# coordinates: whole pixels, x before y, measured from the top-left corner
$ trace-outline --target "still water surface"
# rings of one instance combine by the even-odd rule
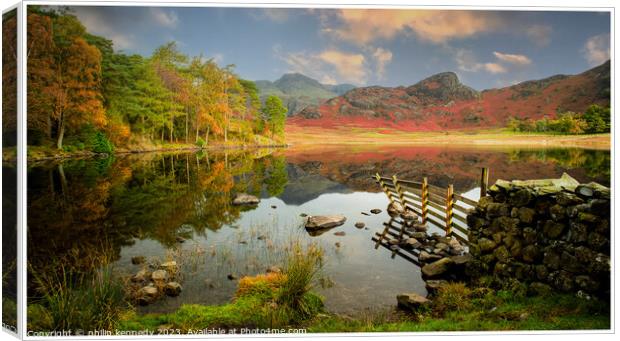
[[[456,192],[476,196],[481,167],[490,167],[490,183],[498,179],[527,179],[559,177],[564,171],[581,181],[596,181],[609,186],[610,151],[575,149],[469,149],[437,147],[384,147],[345,146],[324,148],[157,154],[124,155],[113,158],[30,164],[28,175],[28,257],[34,269],[51,272],[50,260],[59,260],[69,266],[87,271],[109,261],[119,274],[129,276],[141,268],[131,263],[132,256],[144,256],[149,261],[177,260],[181,267],[181,280],[184,290],[178,297],[163,299],[140,310],[146,312],[167,312],[187,303],[218,304],[228,302],[233,296],[238,281],[227,278],[231,273],[237,277],[259,273],[280,262],[287,246],[293,240],[318,243],[325,251],[326,261],[318,288],[330,311],[353,314],[364,309],[378,309],[394,305],[395,295],[401,292],[426,293],[419,268],[399,257],[391,258],[388,249],[375,249],[371,238],[389,219],[385,211],[388,200],[371,178],[376,172],[390,176],[395,174],[404,179],[418,180],[426,176],[432,184],[443,187],[453,183]],[[311,236],[304,230],[302,213],[310,215],[343,214],[348,218],[345,224],[318,236]],[[255,209],[230,205],[233,197],[242,192],[258,195],[262,201]],[[362,214],[374,208],[383,209],[381,214],[367,216]],[[353,225],[362,221],[367,228],[358,229]],[[342,230],[344,236],[334,235]]]

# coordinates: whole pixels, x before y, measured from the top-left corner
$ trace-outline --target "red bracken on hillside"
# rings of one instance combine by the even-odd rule
[[[332,128],[347,126],[366,128],[390,128],[408,131],[430,131],[452,129],[470,129],[500,127],[505,126],[510,117],[528,118],[536,120],[545,117],[554,118],[559,113],[568,111],[583,112],[591,103],[609,107],[610,99],[610,60],[601,65],[577,75],[558,75],[539,80],[528,81],[504,88],[486,90],[479,92],[460,83],[455,73],[451,72],[442,73],[429,77],[410,87],[398,87],[394,88],[374,86],[353,89],[341,96],[330,99],[318,106],[310,106],[288,119],[287,125]]]

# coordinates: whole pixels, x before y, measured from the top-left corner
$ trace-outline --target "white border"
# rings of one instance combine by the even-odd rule
[[[610,13],[611,26],[611,60],[615,58],[615,3],[608,1],[590,0],[585,7],[585,2],[572,0],[558,1],[541,0],[537,1],[525,0],[526,1],[512,0],[511,4],[517,1],[524,5],[499,5],[495,1],[477,0],[476,4],[463,1],[441,0],[442,5],[429,5],[416,1],[391,0],[386,4],[377,4],[381,0],[343,0],[327,2],[323,0],[308,1],[290,0],[279,1],[265,0],[260,2],[239,0],[230,3],[223,1],[214,2],[204,1],[121,1],[47,1],[25,0],[10,8],[18,8],[18,47],[18,117],[18,204],[18,260],[22,261],[18,271],[18,307],[22,309],[18,315],[18,335],[25,340],[54,339],[64,339],[60,337],[30,337],[25,334],[26,323],[25,286],[26,270],[25,266],[26,244],[26,197],[27,183],[25,172],[27,166],[26,153],[26,117],[23,110],[26,106],[26,89],[25,78],[26,66],[20,55],[24,57],[26,46],[25,39],[26,5],[116,6],[197,7],[207,7],[304,8],[308,7],[323,8],[372,8],[446,10],[453,9],[515,11],[602,11]],[[354,336],[375,337],[394,336],[398,337],[417,336],[460,335],[464,337],[469,336],[498,335],[498,332],[427,332],[419,333],[403,332],[398,334],[392,333],[355,333],[288,335],[222,335],[208,338],[213,339],[247,338],[280,337],[292,338],[307,337]],[[600,337],[615,334],[615,249],[611,249],[612,268],[611,276],[612,286],[611,330],[593,331],[513,331],[501,333],[501,337],[544,336],[563,336],[584,334],[596,334]],[[203,338],[199,336],[180,335],[172,337],[168,336],[134,337],[75,337],[71,339],[166,339]],[[612,126],[615,131],[615,66],[611,62],[611,96]],[[615,191],[615,149],[615,133],[612,132],[612,145],[611,184]],[[615,221],[616,202],[612,197],[612,225]],[[615,247],[615,234],[612,226],[611,237]]]

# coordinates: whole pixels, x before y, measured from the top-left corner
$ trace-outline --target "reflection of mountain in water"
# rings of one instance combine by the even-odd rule
[[[350,193],[353,191],[345,185],[331,180],[320,174],[319,170],[321,166],[321,162],[308,162],[300,165],[290,164],[287,165],[288,179],[288,183],[283,191],[278,197],[289,205],[300,205],[305,203],[318,197],[322,194],[329,193]]]

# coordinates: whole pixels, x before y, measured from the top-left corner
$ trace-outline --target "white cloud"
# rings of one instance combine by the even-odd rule
[[[282,53],[280,46],[274,46],[274,54],[281,59],[287,64],[289,72],[298,72],[319,80],[325,83],[334,84],[341,82],[347,82],[357,84],[365,84],[369,75],[365,56],[361,54],[344,52],[336,49],[328,49],[318,53],[310,53],[305,51],[299,52]]]
[[[609,59],[610,59],[610,34],[601,34],[589,38],[586,42],[582,51],[589,64],[594,66],[601,64]]]
[[[178,18],[177,14],[173,11],[165,10],[161,8],[151,7],[149,13],[153,20],[163,26],[170,28],[176,28],[178,22]]]
[[[520,54],[513,54],[501,53],[496,51],[492,53],[494,54],[494,56],[501,61],[508,63],[520,65],[528,65],[532,63],[531,59],[524,55]]]
[[[391,62],[393,55],[391,51],[379,47],[373,52],[372,56],[377,64],[376,73],[378,79],[383,79],[385,72],[385,68],[387,64]]]
[[[490,62],[486,63],[482,63],[478,62],[475,56],[472,51],[463,49],[457,49],[455,55],[455,60],[457,64],[458,69],[462,71],[469,72],[485,71],[493,74],[504,73],[508,70],[502,65],[498,63],[494,63]]]

